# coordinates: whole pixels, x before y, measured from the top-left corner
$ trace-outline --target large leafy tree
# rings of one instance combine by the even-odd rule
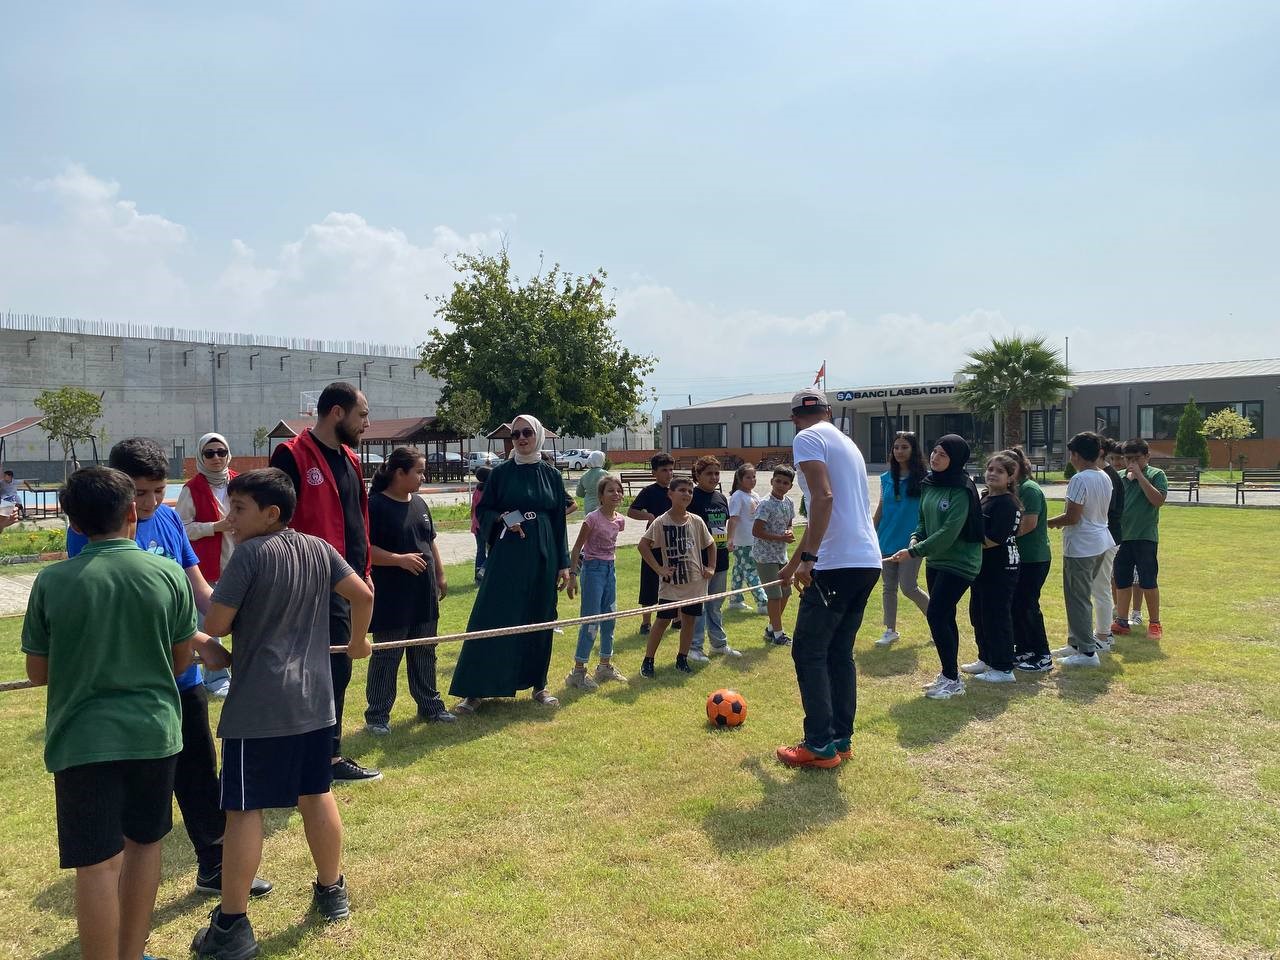
[[[32,401],[44,418],[40,425],[49,438],[59,443],[63,450],[65,480],[66,463],[74,454],[76,441],[90,440],[94,434],[94,427],[102,414],[102,400],[99,395],[75,386],[64,386],[58,389],[41,391]]]
[[[621,345],[610,323],[616,315],[615,303],[605,297],[602,270],[589,277],[571,275],[556,265],[523,283],[513,272],[505,249],[496,255],[464,254],[455,263],[460,275],[448,297],[439,297],[436,315],[443,324],[432,329],[421,349],[421,367],[443,382],[441,405],[446,411],[459,409],[464,391],[472,391],[487,401],[490,412],[484,426],[490,428],[521,413],[530,413],[561,434],[592,436],[633,423],[649,394],[644,381],[655,365],[654,357],[634,353]]]
[[[1015,335],[1007,338],[993,338],[990,346],[972,351],[961,371],[967,378],[957,387],[956,394],[960,403],[975,414],[990,416],[1000,412],[1004,425],[1004,442],[1009,446],[1023,441],[1023,410],[1054,403],[1070,386],[1070,372],[1057,351],[1050,347],[1043,336],[1025,337]]]
[[[1208,444],[1201,430],[1204,418],[1201,409],[1195,402],[1194,397],[1190,397],[1179,420],[1175,438],[1174,455],[1178,457],[1196,458],[1202,468],[1209,466],[1209,451]]]

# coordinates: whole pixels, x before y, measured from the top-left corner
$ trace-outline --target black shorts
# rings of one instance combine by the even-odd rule
[[[107,761],[70,767],[54,773],[56,810],[60,865],[64,869],[90,866],[110,859],[123,851],[126,839],[139,844],[156,843],[172,829],[172,796],[177,758],[176,754],[167,758]]]
[[[330,791],[332,780],[332,748],[334,728],[330,726],[303,734],[265,738],[224,738],[220,798],[221,809],[234,811],[296,807],[299,796],[323,794]]]
[[[1139,586],[1143,589],[1156,589],[1158,578],[1157,542],[1145,540],[1129,540],[1121,543],[1116,555],[1113,568],[1113,575],[1116,588],[1121,590],[1130,588],[1133,584],[1135,571]]]
[[[660,583],[658,574],[642,561],[641,565],[640,578],[639,603],[643,606],[652,606],[658,602],[658,598]]]
[[[692,618],[696,618],[702,616],[704,611],[704,604],[701,602],[684,605],[678,608],[673,608],[661,611],[656,614],[656,618],[664,620],[673,620],[680,616],[686,616]],[[668,603],[673,601],[662,601]]]

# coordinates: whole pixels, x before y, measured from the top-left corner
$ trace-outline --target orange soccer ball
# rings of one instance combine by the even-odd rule
[[[728,689],[719,689],[708,697],[706,704],[707,717],[711,724],[720,727],[734,727],[743,723],[747,715],[747,705],[745,699],[736,691]]]

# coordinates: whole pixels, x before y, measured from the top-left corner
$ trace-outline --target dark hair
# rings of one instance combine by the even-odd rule
[[[611,483],[618,485],[620,491],[625,493],[625,489],[620,478],[613,474],[606,474],[599,479],[596,488],[596,492],[597,500],[603,496],[606,485]]]
[[[60,506],[70,521],[86,537],[100,536],[118,531],[123,526],[129,507],[134,501],[136,494],[133,479],[122,471],[108,467],[97,466],[80,469],[71,474],[59,496]]]
[[[795,480],[796,472],[790,465],[780,464],[773,467],[772,472],[772,476],[784,476],[793,481]]]
[[[134,437],[120,441],[111,448],[108,459],[108,465],[124,473],[132,479],[159,480],[168,478],[169,460],[163,449],[156,441],[141,437]]]
[[[928,470],[917,435],[912,431],[897,431],[894,437],[894,442],[901,438],[910,444],[911,453],[908,463],[907,489],[906,493],[909,498],[917,498],[921,496],[921,483]],[[899,498],[898,490],[900,477],[899,464],[896,458],[891,453],[889,466],[893,484],[895,500]]]
[[[1126,456],[1131,455],[1137,455],[1144,456],[1149,455],[1150,449],[1146,441],[1140,438],[1133,438],[1125,442],[1122,447],[1122,451]]]
[[[1100,438],[1102,454],[1109,455],[1118,451],[1121,445],[1113,438],[1102,436]]]
[[[718,469],[721,467],[721,463],[716,457],[709,455],[705,455],[698,458],[695,462],[693,467],[692,474],[695,479],[699,477],[703,471],[713,466]]]
[[[1033,478],[1033,467],[1024,450],[1021,445],[1016,445],[999,452],[1002,454],[1013,459],[1018,464],[1019,480],[1028,480]]]
[[[681,475],[673,478],[668,487],[669,492],[677,486],[687,486],[691,487],[695,486],[693,479],[690,477]]]
[[[999,464],[1010,478],[1007,494],[1012,497],[1019,510],[1024,509],[1017,492],[1018,475],[1021,468],[1019,460],[1007,452],[1002,451],[992,454],[987,461],[988,466],[993,462]],[[990,495],[989,486],[983,493],[981,499],[986,500]]]
[[[651,471],[655,471],[666,466],[674,466],[675,460],[670,454],[664,453],[657,453],[650,458],[650,463]]]
[[[3,472],[4,476],[11,477],[15,476],[14,475],[14,471],[10,470],[6,470]]]
[[[317,414],[321,417],[326,416],[334,406],[340,406],[347,414],[358,404],[358,392],[356,387],[349,382],[338,381],[330,384],[322,391],[316,405]]]
[[[483,486],[488,480],[491,474],[493,468],[487,465],[483,465],[476,468],[475,472],[475,476],[478,486]]]
[[[1086,461],[1093,462],[1097,460],[1101,451],[1101,445],[1099,436],[1091,430],[1075,434],[1068,442],[1067,447],[1068,451],[1075,453]]]
[[[741,487],[741,479],[747,472],[756,473],[756,468],[754,464],[748,462],[742,464],[735,470],[730,493],[738,491]]]
[[[279,523],[287,525],[292,518],[296,508],[297,498],[293,483],[285,472],[277,468],[269,467],[244,472],[233,478],[228,485],[228,494],[242,494],[253,500],[261,510],[272,506],[279,508]]]
[[[377,469],[371,481],[370,493],[380,493],[388,487],[395,472],[410,472],[415,466],[418,460],[423,458],[423,454],[413,446],[399,446],[394,449]]]

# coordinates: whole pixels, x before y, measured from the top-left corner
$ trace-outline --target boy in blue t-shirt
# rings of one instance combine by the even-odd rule
[[[210,895],[222,892],[222,839],[225,829],[225,815],[220,805],[216,753],[209,723],[208,697],[194,662],[176,678],[182,709],[182,745],[174,778],[174,792],[197,859],[196,890]],[[171,559],[183,569],[192,590],[197,610],[203,615],[208,612],[212,590],[199,570],[199,563],[177,512],[163,502],[167,483],[169,460],[159,444],[147,438],[129,438],[112,446],[107,464],[130,477],[134,483],[137,524],[135,538],[139,547],[152,554]],[[206,665],[216,670],[230,665],[227,653],[219,644],[197,644],[196,650]],[[89,539],[72,528],[67,533],[66,555],[73,558],[85,548]],[[253,895],[265,895],[272,887],[266,881],[254,879]]]
[[[31,591],[21,639],[30,681],[47,685],[44,762],[54,775],[60,867],[75,870],[75,905],[82,957],[142,957],[161,873],[161,841],[171,828],[173,783],[181,739],[181,707],[173,676],[191,665],[193,641],[207,639],[197,633],[193,595],[187,582],[171,564],[144,554],[130,538],[136,521],[132,481],[118,471],[96,466],[72,474],[61,494],[61,505],[80,538],[90,541],[77,557],[40,571]]]

